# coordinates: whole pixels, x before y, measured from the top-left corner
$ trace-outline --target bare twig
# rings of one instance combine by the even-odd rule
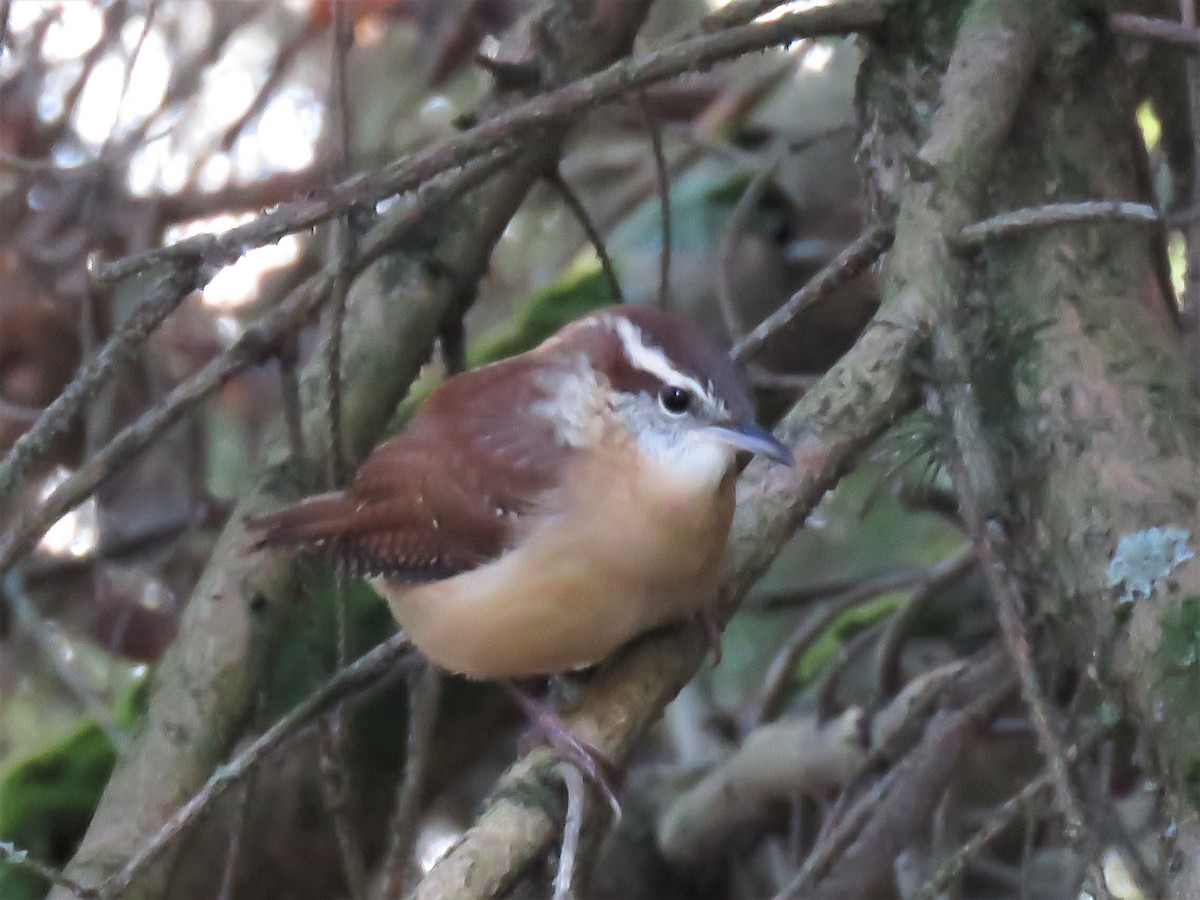
[[[27,871],[44,879],[74,895],[82,900],[106,900],[108,894],[93,886],[67,876],[55,868],[31,856],[27,851],[17,848],[12,842],[0,841],[0,861],[9,866]]]
[[[733,262],[748,219],[760,201],[768,185],[775,176],[787,153],[786,147],[776,152],[762,169],[752,178],[734,207],[720,239],[717,251],[718,299],[728,338],[736,347],[742,343],[745,330],[738,314],[731,281]]]
[[[779,309],[742,338],[734,347],[733,354],[740,359],[746,359],[759,351],[773,335],[788,325],[846,281],[868,268],[892,245],[893,231],[890,226],[876,225],[862,234],[784,303]]]
[[[782,0],[734,0],[722,8],[713,11],[704,16],[700,25],[702,31],[712,31],[737,25],[743,25],[783,5]]]
[[[200,273],[195,265],[173,270],[161,278],[151,291],[147,300],[127,319],[99,353],[83,365],[73,380],[41,414],[36,423],[16,440],[0,462],[0,504],[10,497],[13,491],[33,463],[48,452],[56,438],[67,431],[86,403],[115,371],[137,358],[139,349],[148,335],[155,331],[197,285]]]
[[[1054,775],[1048,768],[997,808],[980,829],[958,848],[949,858],[942,862],[934,873],[914,896],[912,900],[936,900],[949,885],[962,874],[976,856],[1026,810],[1039,795],[1053,786]],[[1094,745],[1103,732],[1097,732],[1085,737],[1068,750],[1069,759],[1073,762]]]
[[[967,574],[977,564],[974,547],[968,546],[942,560],[930,573],[928,578],[919,584],[886,626],[877,648],[874,670],[875,689],[879,697],[887,696],[895,691],[899,677],[899,657],[908,631],[932,599],[941,591]]]
[[[963,228],[957,240],[958,245],[964,248],[975,248],[991,240],[1003,239],[1036,228],[1046,228],[1077,224],[1094,224],[1104,222],[1126,222],[1139,224],[1162,225],[1162,215],[1152,206],[1141,202],[1097,201],[1055,203],[1002,213]]]
[[[407,886],[425,786],[425,778],[430,759],[441,692],[442,675],[432,664],[426,663],[409,678],[407,737],[404,772],[397,794],[396,806],[389,829],[390,843],[380,867],[379,883],[372,895],[379,900],[389,900],[403,896]]]
[[[277,353],[281,340],[295,333],[325,301],[332,282],[327,273],[306,284],[249,329],[226,350],[187,381],[177,386],[159,403],[121,431],[58,486],[36,509],[22,514],[0,538],[0,573],[6,572],[14,562],[31,549],[52,524],[89,496],[105,478],[224,383],[246,368]],[[354,264],[363,268],[420,223],[431,207],[437,207],[487,178],[508,161],[508,156],[497,156],[468,167],[455,176],[432,182],[413,204],[378,224],[365,236]],[[84,381],[81,375],[73,385]]]
[[[214,801],[243,780],[254,767],[280,747],[287,738],[325,712],[389,675],[401,672],[403,663],[413,664],[418,657],[410,653],[410,642],[401,634],[397,634],[342,669],[295,708],[213,773],[201,789],[186,802],[120,869],[101,884],[105,896],[119,896],[156,857]]]
[[[774,721],[781,712],[791,684],[796,666],[811,647],[825,634],[827,630],[849,611],[873,600],[881,594],[898,589],[896,580],[886,577],[873,581],[867,581],[831,601],[799,625],[775,655],[764,678],[759,701],[752,722],[756,725]]]
[[[1194,376],[1200,377],[1200,219],[1190,216],[1183,226],[1185,249],[1185,276],[1182,295],[1179,299],[1185,326],[1185,339],[1189,352]],[[1195,51],[1200,49],[1200,44],[1194,44],[1184,66],[1184,90],[1188,128],[1191,138],[1190,169],[1186,179],[1189,189],[1186,204],[1192,212],[1200,208],[1200,64]],[[1193,36],[1200,35],[1196,27],[1196,14],[1194,0],[1179,0],[1183,28],[1188,28]]]
[[[1134,38],[1162,42],[1177,46],[1190,53],[1200,52],[1200,32],[1193,23],[1191,26],[1180,22],[1130,13],[1112,13],[1109,17],[1109,26],[1114,33]]]
[[[875,596],[892,591],[905,590],[915,587],[930,576],[930,568],[921,566],[900,566],[879,571],[873,570],[859,574],[819,581],[781,592],[754,596],[742,607],[747,610],[766,611],[813,604],[825,600],[840,601],[848,595]]]
[[[0,417],[27,422],[34,422],[44,413],[44,407],[35,407],[25,406],[0,398]]]
[[[323,197],[289,202],[247,224],[216,235],[199,235],[165,248],[131,256],[100,267],[95,277],[104,284],[118,281],[159,264],[180,264],[201,259],[214,266],[238,259],[246,247],[275,242],[287,234],[310,228],[351,208],[365,205],[408,191],[440,173],[553,124],[563,122],[595,106],[619,98],[628,92],[752,52],[807,36],[839,34],[875,28],[885,20],[882,4],[876,0],[843,0],[837,4],[784,15],[770,22],[740,26],[680,42],[631,60],[620,61],[599,72],[537,96],[473,127],[373,172],[355,176],[331,188]]]
[[[321,721],[320,773],[320,783],[326,810],[331,817],[340,861],[348,895],[353,900],[363,900],[366,896],[366,876],[361,852],[348,811],[351,789],[350,774],[344,760],[342,721],[339,702]]]
[[[323,351],[326,370],[327,427],[326,476],[330,491],[341,485],[344,467],[344,449],[342,423],[342,348],[344,324],[356,245],[350,210],[333,223],[333,275]],[[348,815],[350,775],[345,763],[345,740],[341,710],[336,706],[324,720],[324,739],[321,743],[322,784],[327,808],[331,815],[348,890],[351,900],[364,900],[367,886],[361,850]],[[327,105],[329,143],[334,175],[344,177],[349,163],[349,136],[350,114],[346,66],[354,38],[353,21],[343,0],[333,0],[331,80]],[[339,670],[347,663],[347,572],[340,564],[335,574],[334,606],[336,663]]]
[[[837,708],[838,691],[841,684],[842,677],[850,666],[874,643],[878,640],[883,628],[883,622],[879,620],[869,623],[840,643],[833,658],[828,664],[813,692],[816,711],[820,718],[827,719],[833,716]]]
[[[23,574],[19,568],[6,574],[2,583],[2,590],[15,620],[34,641],[43,657],[47,660],[58,679],[96,722],[115,748],[120,748],[128,742],[115,725],[112,714],[95,690],[90,686],[74,660],[74,655],[64,643],[64,636],[56,624],[46,620],[41,616],[26,589]]]
[[[837,823],[823,834],[794,878],[777,896],[776,900],[803,897],[813,893],[824,896],[817,887],[836,862],[840,870],[829,873],[832,879],[847,878],[854,887],[838,882],[837,889],[827,891],[827,896],[870,896],[878,891],[877,879],[881,867],[890,872],[892,860],[899,849],[896,842],[908,833],[907,827],[897,827],[897,819],[906,824],[924,819],[932,810],[944,786],[954,771],[958,757],[963,751],[974,723],[967,711],[939,712],[928,725],[922,743],[855,803]]]
[[[596,226],[583,203],[559,170],[555,168],[545,179],[553,187],[580,225],[596,254],[614,302],[625,303],[624,296],[617,273],[603,236]]]
[[[1101,900],[1111,897],[1105,879],[1095,839],[1087,827],[1084,811],[1072,781],[1067,751],[1051,720],[1050,708],[1032,661],[1030,640],[1025,627],[1020,589],[1002,562],[995,546],[999,536],[999,528],[985,521],[977,503],[975,489],[961,450],[956,447],[950,454],[949,469],[958,494],[963,517],[972,535],[984,578],[995,607],[1002,637],[1020,680],[1023,698],[1030,712],[1041,750],[1047,759],[1059,810],[1066,820],[1067,835],[1083,844],[1096,895]],[[970,416],[973,409],[959,399],[952,417],[958,421]],[[978,459],[985,453],[981,447],[974,451],[980,469],[988,463]]]
[[[233,892],[235,888],[237,871],[240,859],[242,840],[246,825],[246,820],[255,785],[255,772],[252,770],[245,775],[230,831],[220,889],[216,900],[234,900]]]
[[[637,105],[644,122],[650,142],[654,162],[656,185],[660,209],[660,233],[659,280],[656,303],[659,308],[667,308],[669,304],[671,262],[673,249],[671,201],[670,196],[671,177],[664,146],[661,124],[651,108],[643,90],[636,94]]]
[[[298,340],[293,336],[283,341],[277,354],[279,370],[282,413],[285,434],[290,457],[297,465],[304,458],[305,446],[300,395],[300,386],[298,374]]]
[[[800,715],[757,727],[748,733],[735,753],[705,774],[703,778],[671,800],[660,815],[655,829],[662,854],[677,865],[697,864],[717,856],[733,836],[755,829],[770,818],[780,803],[796,798],[823,796],[845,785],[863,764],[864,752],[861,741],[862,709],[850,709],[834,720],[822,722],[814,715]]]

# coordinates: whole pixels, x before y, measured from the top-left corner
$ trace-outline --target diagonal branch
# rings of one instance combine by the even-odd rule
[[[117,281],[159,264],[180,264],[200,258],[215,266],[233,261],[249,246],[271,243],[290,233],[310,228],[351,208],[374,203],[409,190],[441,172],[551,125],[562,125],[591,108],[619,98],[636,89],[710,67],[715,63],[806,37],[842,34],[874,28],[884,21],[883,4],[874,0],[844,0],[835,4],[787,14],[767,23],[741,25],[676,43],[631,60],[621,60],[596,73],[530,99],[459,134],[440,141],[374,172],[357,175],[332,187],[324,197],[289,202],[247,224],[216,235],[199,235],[168,247],[124,258],[101,267],[96,276],[103,282]]]

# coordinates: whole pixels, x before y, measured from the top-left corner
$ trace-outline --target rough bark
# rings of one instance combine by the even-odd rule
[[[1195,699],[1200,682],[1195,660],[1200,622],[1200,564],[1194,559],[1151,572],[1149,594],[1127,603],[1120,598],[1128,586],[1110,584],[1109,567],[1122,538],[1154,528],[1182,528],[1187,549],[1194,551],[1200,417],[1185,351],[1162,285],[1154,231],[1141,224],[1087,223],[1033,230],[994,241],[974,257],[947,325],[963,330],[971,366],[969,388],[978,400],[988,451],[1001,462],[1002,483],[994,496],[980,498],[986,515],[1007,533],[1021,558],[1015,560],[1034,614],[1055,620],[1054,636],[1065,644],[1081,670],[1128,707],[1157,751],[1157,773],[1170,787],[1184,847],[1196,845],[1200,725]],[[1055,31],[1008,139],[999,154],[982,214],[1065,201],[1142,199],[1143,171],[1129,72],[1093,4],[1055,3],[1068,24]],[[927,127],[924,111],[937,82],[936,61],[959,14],[958,4],[917,4],[909,30],[894,29],[873,57],[863,81],[867,112],[878,133],[873,149],[875,183],[885,195],[898,167],[920,180],[924,161],[895,143],[897,136],[922,134]],[[1200,861],[1191,853],[1173,881],[1176,897],[1200,894]],[[966,385],[934,385],[937,390],[955,390]],[[1044,17],[1026,28],[1046,29]]]

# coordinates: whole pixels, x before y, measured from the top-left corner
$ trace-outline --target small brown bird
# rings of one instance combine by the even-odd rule
[[[532,351],[451,377],[427,398],[406,429],[374,449],[346,490],[317,496],[250,523],[262,547],[291,546],[332,553],[379,591],[414,644],[439,667],[478,678],[526,677],[583,668],[597,663],[626,642],[656,627],[704,614],[715,595],[715,578],[732,520],[736,476],[753,453],[790,465],[789,450],[755,422],[750,391],[730,358],[685,318],[648,307],[612,307],[567,326]]]

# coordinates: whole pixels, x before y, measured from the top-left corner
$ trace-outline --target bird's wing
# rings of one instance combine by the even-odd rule
[[[573,451],[557,439],[551,422],[537,411],[541,390],[536,379],[506,378],[489,367],[452,378],[426,401],[407,429],[377,447],[360,468],[347,490],[308,499],[248,524],[259,536],[257,546],[290,546],[331,551],[360,576],[379,575],[414,581],[436,580],[487,563],[512,546],[528,515],[560,478],[560,472]],[[508,369],[525,364],[518,358],[508,361]]]

